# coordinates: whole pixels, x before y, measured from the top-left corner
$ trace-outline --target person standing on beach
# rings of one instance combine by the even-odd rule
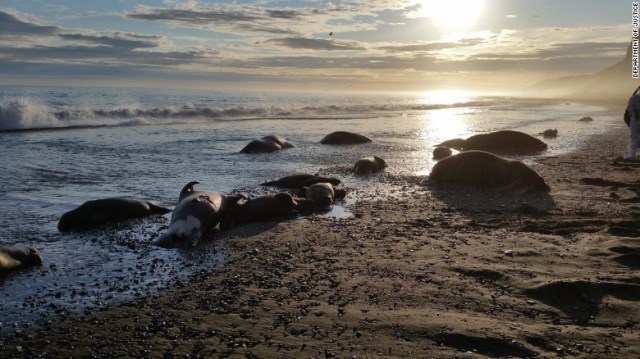
[[[631,159],[635,160],[637,153],[640,137],[640,95],[637,89],[629,99],[626,111],[627,111],[630,117],[629,126],[629,140],[627,154],[624,159]]]

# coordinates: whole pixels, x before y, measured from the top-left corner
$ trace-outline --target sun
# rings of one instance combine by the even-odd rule
[[[484,0],[424,0],[419,2],[420,8],[412,14],[415,17],[429,18],[436,26],[444,31],[451,32],[462,32],[468,29],[474,25],[480,17],[484,9]]]

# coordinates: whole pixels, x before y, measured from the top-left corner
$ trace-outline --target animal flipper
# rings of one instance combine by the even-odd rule
[[[182,189],[179,196],[179,200],[180,200],[186,196],[187,196],[193,192],[193,187],[195,184],[199,184],[199,182],[197,181],[192,181],[188,183],[182,188]]]

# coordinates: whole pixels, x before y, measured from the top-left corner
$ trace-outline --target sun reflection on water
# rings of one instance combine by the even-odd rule
[[[464,137],[469,135],[469,119],[477,110],[471,107],[465,106],[465,104],[471,105],[471,101],[476,100],[476,95],[470,92],[458,90],[442,90],[423,93],[416,101],[420,104],[427,104],[442,107],[427,111],[421,116],[423,124],[420,137],[427,141],[438,141],[432,144],[436,144],[448,139],[459,137]]]
[[[478,110],[467,107],[462,108],[446,108],[427,111],[420,116],[421,124],[416,137],[422,141],[421,150],[416,153],[416,158],[422,165],[417,168],[415,175],[428,175],[435,162],[432,157],[435,145],[447,140],[455,138],[465,138],[471,135],[471,129],[470,122],[472,117]]]
[[[424,125],[421,130],[420,138],[429,141],[435,141],[432,145],[436,144],[449,139],[460,137],[467,137],[470,133],[468,121],[470,116],[476,111],[468,108],[444,108],[446,109],[431,110],[423,115]]]

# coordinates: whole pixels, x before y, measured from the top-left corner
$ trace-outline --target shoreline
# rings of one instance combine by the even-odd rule
[[[141,357],[179,356],[283,357],[502,357],[629,357],[640,356],[640,314],[637,309],[640,302],[639,245],[640,189],[635,180],[640,164],[614,162],[626,145],[626,128],[615,127],[605,134],[594,136],[577,152],[534,160],[533,166],[552,189],[550,195],[522,195],[456,187],[421,187],[411,178],[386,178],[403,185],[404,191],[390,194],[386,200],[359,202],[348,208],[355,216],[347,218],[310,217],[291,221],[242,227],[220,235],[216,241],[228,256],[225,265],[211,274],[147,297],[90,314],[79,314],[1,339],[0,349],[8,357],[54,356]]]

